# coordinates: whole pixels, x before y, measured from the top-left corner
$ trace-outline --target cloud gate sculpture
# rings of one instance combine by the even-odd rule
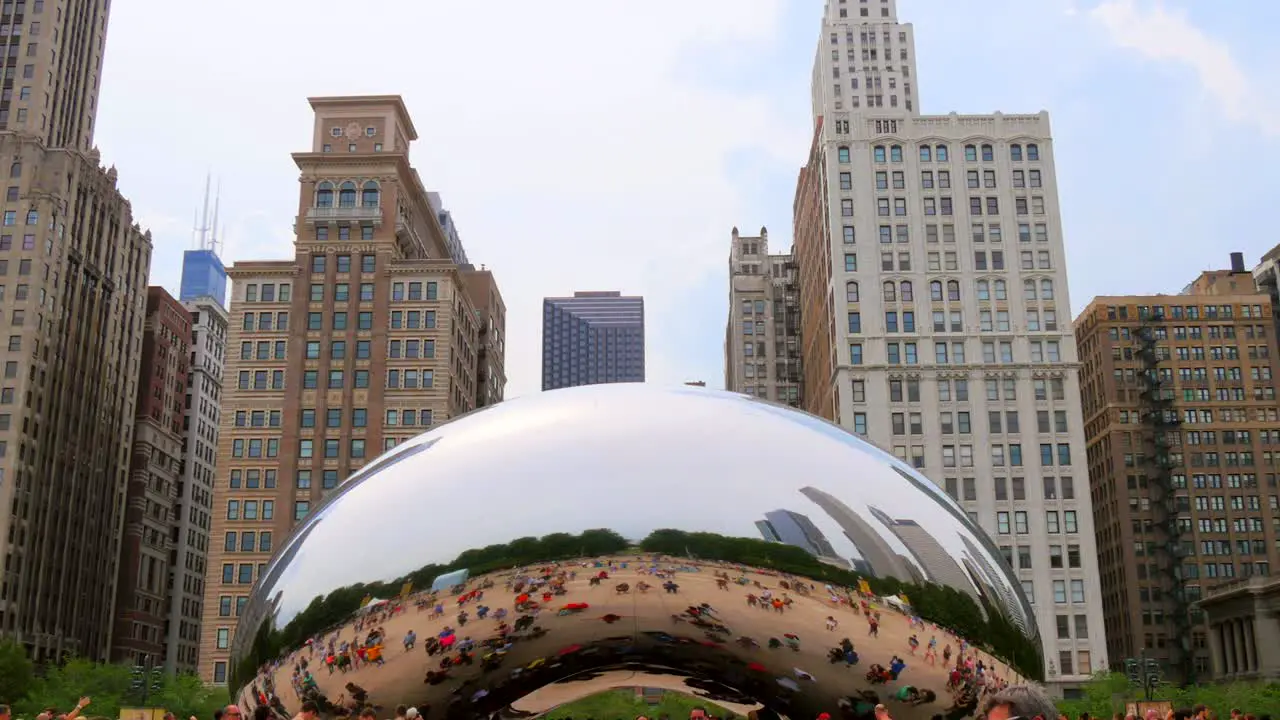
[[[668,389],[636,384],[572,388],[512,400],[456,419],[395,448],[367,465],[301,522],[263,574],[241,616],[232,649],[232,683],[237,701],[250,709],[266,699],[291,718],[308,698],[336,716],[373,705],[384,719],[401,703],[434,718],[532,717],[557,704],[609,687],[677,687],[722,718],[730,707],[754,707],[768,717],[873,717],[875,704],[884,704],[895,719],[969,716],[969,688],[1041,678],[1043,661],[1032,610],[996,547],[949,497],[913,468],[834,425],[793,409],[739,395],[690,387]]]

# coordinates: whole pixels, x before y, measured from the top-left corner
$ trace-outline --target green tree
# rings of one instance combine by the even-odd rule
[[[34,678],[34,667],[22,646],[10,639],[0,640],[0,703],[11,703],[25,697],[29,691]]]
[[[1184,688],[1165,683],[1157,687],[1152,699],[1168,701],[1176,708],[1189,708],[1202,703],[1214,710],[1218,717],[1225,717],[1232,708],[1239,708],[1247,713],[1262,714],[1280,706],[1280,683],[1238,683],[1192,685]],[[1125,674],[1104,672],[1097,673],[1083,689],[1083,697],[1076,700],[1064,700],[1059,703],[1060,709],[1072,717],[1078,717],[1080,713],[1087,712],[1094,717],[1105,717],[1125,712],[1126,703],[1145,699],[1141,688],[1130,683]]]
[[[121,707],[133,707],[142,705],[141,692],[134,688],[133,666],[118,664],[100,664],[81,659],[72,659],[62,666],[48,668],[43,677],[34,679],[25,695],[12,703],[20,716],[30,718],[49,706],[64,712],[71,710],[82,696],[91,698],[91,705],[82,712],[85,717],[117,718]],[[179,718],[210,718],[214,710],[225,703],[225,690],[208,689],[196,675],[163,676],[159,688],[147,694],[147,707],[160,707],[172,712]]]

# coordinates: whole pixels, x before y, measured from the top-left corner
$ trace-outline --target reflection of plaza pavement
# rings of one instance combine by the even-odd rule
[[[445,616],[433,620],[410,604],[403,612],[379,623],[369,623],[362,635],[375,625],[385,628],[384,666],[364,665],[354,671],[328,673],[318,652],[309,666],[323,694],[336,701],[349,681],[368,689],[371,701],[389,710],[399,703],[415,704],[444,695],[465,679],[493,681],[509,676],[511,670],[546,656],[551,663],[558,652],[568,646],[652,631],[687,637],[698,643],[707,640],[700,628],[671,619],[691,605],[709,603],[736,637],[746,635],[760,642],[760,649],[746,650],[731,641],[721,647],[745,662],[761,663],[773,675],[793,678],[796,667],[812,675],[826,691],[844,694],[865,686],[864,674],[873,662],[887,666],[895,653],[908,663],[898,682],[876,688],[882,697],[903,683],[937,691],[940,704],[948,701],[941,649],[950,642],[954,653],[959,646],[953,637],[938,631],[938,665],[930,666],[922,659],[933,628],[916,634],[921,644],[916,656],[909,655],[907,617],[884,606],[878,638],[868,637],[868,625],[860,612],[831,606],[820,583],[811,598],[790,593],[796,602],[784,613],[747,606],[746,595],[761,590],[732,583],[727,591],[717,588],[712,566],[699,573],[677,572],[678,594],[664,593],[659,580],[638,574],[634,567],[615,571],[599,586],[591,587],[587,578],[597,570],[577,567],[578,578],[565,584],[569,594],[553,598],[535,622],[550,632],[540,639],[518,641],[499,668],[484,675],[477,664],[483,650],[476,652],[477,665],[451,669],[451,680],[435,688],[423,684],[426,671],[439,668],[440,655],[428,657],[422,642],[451,624],[460,639],[469,636],[478,642],[492,635],[498,623],[494,619],[474,620],[475,601],[466,606],[472,619],[464,626],[458,626],[456,600],[448,596]],[[508,623],[520,615],[512,609],[515,595],[502,587],[509,572],[495,575],[495,586],[486,590],[481,605],[508,609]],[[861,657],[857,666],[831,665],[826,652],[848,636]],[[285,705],[293,711],[298,703],[290,684],[292,661],[275,672],[274,683]],[[800,636],[800,651],[767,649],[768,639],[790,633]],[[589,602],[589,609],[572,615],[556,616],[556,609],[570,602]],[[778,577],[752,573],[747,576],[779,594]],[[418,649],[406,653],[401,640],[411,628],[418,633]],[[995,675],[1016,682],[1016,676],[1000,663]],[[632,586],[630,594],[616,594],[614,585],[626,581]],[[341,629],[340,640],[355,640],[352,624]],[[829,614],[841,623],[835,631],[827,631],[824,624]],[[646,593],[636,592],[635,585],[642,579],[654,586]],[[600,619],[608,613],[623,617],[612,625]],[[993,660],[983,652],[980,656],[989,666]],[[468,587],[479,585],[474,577]]]
[[[512,705],[515,710],[524,713],[540,714],[584,697],[615,689],[632,688],[660,689],[689,695],[692,691],[679,677],[628,671],[604,672],[584,682],[554,683],[533,692]],[[760,706],[735,703],[722,700],[711,700],[707,703],[720,706],[742,717]]]

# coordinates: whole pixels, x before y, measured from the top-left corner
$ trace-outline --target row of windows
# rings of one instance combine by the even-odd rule
[[[954,216],[953,199],[949,196],[921,198],[923,211],[926,216]],[[881,217],[899,216],[904,217],[908,215],[907,198],[876,198],[876,216]],[[1014,202],[1015,214],[1019,216],[1034,215],[1045,215],[1046,209],[1043,196],[1015,197]],[[995,216],[1000,214],[998,197],[971,197],[969,205],[969,215],[976,216],[988,215]],[[845,197],[841,202],[841,216],[846,217],[855,217],[853,200]]]
[[[988,410],[988,432],[995,434],[1017,434],[1021,432],[1018,410]],[[924,435],[923,416],[920,412],[902,413],[902,411],[890,414],[892,435]],[[967,411],[953,412],[948,411],[939,413],[941,434],[970,434],[972,430],[971,413]],[[1063,410],[1037,410],[1037,432],[1047,434],[1052,432],[1063,433],[1068,432],[1067,412]]]
[[[912,366],[922,364],[918,342],[888,342],[885,346],[886,351],[885,362],[890,365],[903,365]],[[962,365],[966,363],[965,341],[933,341],[934,365]],[[1016,362],[1012,341],[984,341],[981,345],[981,363],[986,364],[1011,364]],[[1060,345],[1057,341],[1034,341],[1029,343],[1028,362],[1062,362]],[[850,343],[851,365],[864,365],[864,351],[861,343]],[[859,313],[849,313],[850,334],[861,330]],[[898,332],[895,328],[886,332]],[[904,332],[914,332],[913,328]]]
[[[964,160],[970,162],[993,162],[995,153],[993,144],[976,145],[967,143],[964,147]],[[918,146],[919,158],[921,162],[949,162],[949,147],[944,144],[931,145],[922,144]],[[903,162],[903,148],[899,145],[878,145],[873,147],[873,158],[876,163],[892,162],[897,163]],[[1016,162],[1040,160],[1038,144],[1030,143],[1025,146],[1015,143],[1009,145],[1009,160]],[[847,163],[851,161],[850,147],[840,145],[837,149],[839,163]]]
[[[245,290],[245,302],[289,302],[291,298],[291,285],[287,283],[273,284],[265,283],[263,284],[247,284]],[[374,255],[366,255],[370,265],[371,271],[374,259]]]
[[[380,190],[377,182],[370,180],[365,182],[361,188],[357,189],[356,183],[351,181],[344,181],[337,186],[337,207],[344,208],[356,208],[358,198],[360,207],[367,208],[378,208],[380,201]],[[334,207],[335,193],[335,187],[333,183],[324,181],[317,185],[315,196],[316,202],[315,206],[319,208],[329,208]]]
[[[391,313],[390,324],[391,329],[433,329],[437,327],[437,314],[435,310],[421,311],[404,311],[396,310]],[[284,332],[288,330],[288,313],[255,312],[245,312],[242,328],[246,331],[277,331]],[[345,311],[331,312],[330,330],[347,330],[350,324],[349,314]],[[307,319],[307,331],[324,331],[324,312],[309,312]],[[373,312],[363,311],[356,314],[356,330],[373,330]]]
[[[996,515],[996,525],[997,533],[1001,535],[1016,534],[1031,534],[1028,511],[998,511]],[[1068,534],[1076,534],[1079,530],[1076,511],[1072,510],[1061,511],[1061,523],[1059,510],[1045,511],[1045,531],[1049,534],[1059,534],[1064,532]]]
[[[272,531],[263,531],[259,533],[254,531],[228,531],[225,533],[224,546],[224,552],[260,552],[267,553],[273,550]]]
[[[982,333],[1001,332],[1010,332],[1012,328],[1009,311],[981,309],[979,313],[979,328]],[[916,332],[915,311],[895,311],[884,312],[884,331],[891,334]],[[962,311],[951,311],[951,322],[949,330],[945,311],[937,310],[932,315],[934,332],[963,332]],[[848,333],[859,335],[862,331],[862,312],[852,310],[848,315]],[[1027,310],[1028,330],[1039,331],[1041,327],[1039,309]],[[1045,330],[1056,330],[1056,311],[1045,310]],[[847,299],[852,304],[857,302],[857,288],[847,288]],[[743,320],[745,334],[752,334],[752,320]],[[756,320],[757,334],[763,334],[764,323]],[[1242,380],[1237,371],[1234,377],[1218,377],[1219,380],[1227,379]],[[1253,379],[1258,380],[1261,373],[1256,373]],[[912,301],[908,295],[903,302]],[[893,302],[892,298],[886,297],[886,302]],[[1056,348],[1058,341],[1050,341]]]
[[[1012,402],[1017,400],[1017,377],[989,377],[984,379],[985,400],[993,402],[1000,401]],[[890,402],[921,402],[922,384],[920,378],[902,378],[890,377],[888,383]],[[941,378],[936,381],[936,394],[938,402],[970,402],[969,381],[963,378]],[[1065,384],[1061,378],[1034,378],[1032,382],[1033,394],[1036,401],[1045,401],[1051,398],[1055,401],[1065,400]],[[851,395],[853,403],[866,403],[865,379],[856,378],[851,381]]]
[[[899,190],[906,190],[905,171],[875,171],[874,183],[876,191]],[[920,189],[948,189],[952,188],[950,171],[944,170],[935,171],[923,169],[920,173]],[[979,171],[971,170],[966,172],[966,187],[970,189],[994,189],[998,188],[996,170]],[[1026,171],[1019,169],[1011,173],[1011,183],[1013,188],[1039,188],[1043,186],[1041,170]],[[839,186],[842,191],[851,191],[853,187],[853,174],[849,171],[843,171],[838,174]]]
[[[324,439],[321,445],[322,457],[331,459],[341,457],[341,441],[337,439]],[[366,440],[362,438],[353,438],[349,440],[348,455],[349,459],[362,459],[366,457]],[[309,438],[299,439],[299,458],[311,458],[315,457],[316,440]]]
[[[1042,496],[1044,500],[1075,500],[1074,483],[1073,477],[1065,476],[1060,478],[1045,475],[1042,479]],[[978,500],[978,496],[975,478],[970,477],[962,478],[949,477],[944,480],[945,491],[954,499],[958,501],[974,502]],[[1012,490],[1012,499],[1018,501],[1027,499],[1024,478],[1011,478],[995,477],[993,481],[993,492],[995,500],[1003,502],[1010,499],[1009,488],[1005,486],[1007,480]],[[1070,567],[1079,567],[1078,563],[1073,562]]]

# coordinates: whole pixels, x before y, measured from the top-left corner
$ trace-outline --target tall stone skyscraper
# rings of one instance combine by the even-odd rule
[[[623,296],[618,291],[577,292],[571,297],[545,298],[543,309],[543,334],[542,389],[546,390],[585,385],[622,382],[643,382],[645,378],[645,332],[644,299],[638,296]]]
[[[505,309],[490,272],[455,262],[458,241],[445,230],[418,173],[409,162],[410,143],[418,138],[406,107],[399,96],[310,98],[315,117],[312,149],[292,155],[302,175],[294,256],[288,259],[242,261],[234,264],[229,336],[214,491],[214,513],[205,592],[200,671],[206,681],[225,684],[234,629],[254,582],[293,527],[345,480],[384,451],[478,405],[500,401],[504,393]]]
[[[0,636],[14,637],[41,663],[71,654],[105,661],[110,652],[124,506],[131,451],[152,239],[134,223],[131,208],[116,186],[116,170],[101,167],[92,142],[109,2],[105,0],[6,0],[0,10],[0,24],[13,30],[0,37],[6,59],[4,98],[0,99],[0,167],[7,171],[0,241],[0,308],[7,330],[0,387],[0,549],[5,570],[0,589]]]
[[[767,229],[761,228],[759,236],[742,236],[736,227],[732,231],[729,263],[730,291],[725,347],[725,389],[796,406],[802,403],[799,287],[796,266],[792,254],[770,254]]]
[[[1108,668],[1091,502],[1088,491],[1076,348],[1070,327],[1065,255],[1055,178],[1054,151],[1047,114],[922,115],[912,25],[898,22],[895,0],[827,0],[812,76],[813,147],[798,182],[794,233],[804,327],[805,405],[885,448],[944,488],[1002,549],[1034,607],[1044,644],[1048,683],[1064,693],[1081,686],[1095,670]],[[1082,616],[1066,636],[1054,632],[1058,615]]]

